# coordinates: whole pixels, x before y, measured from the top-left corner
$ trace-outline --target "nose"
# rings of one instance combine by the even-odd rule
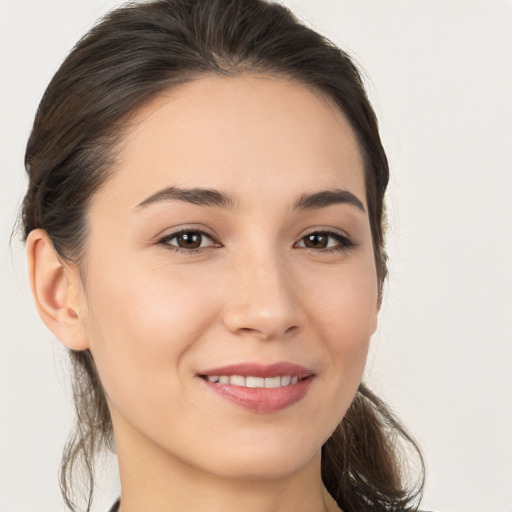
[[[223,314],[224,325],[231,332],[240,336],[247,336],[263,340],[273,340],[288,336],[300,329],[304,321],[304,314],[297,300],[296,284],[290,270],[285,263],[275,254],[266,256],[253,254],[252,256],[241,258],[231,266],[231,275],[228,299]]]

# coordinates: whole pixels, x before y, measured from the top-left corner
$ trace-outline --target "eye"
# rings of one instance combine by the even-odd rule
[[[166,236],[159,241],[158,243],[169,246],[177,251],[192,252],[202,249],[216,246],[216,244],[212,237],[202,231],[188,229],[184,229]]]
[[[339,233],[324,231],[316,231],[311,233],[310,233],[303,237],[297,242],[296,247],[320,250],[328,250],[332,251],[341,250],[345,250],[354,246],[355,244],[346,236]]]

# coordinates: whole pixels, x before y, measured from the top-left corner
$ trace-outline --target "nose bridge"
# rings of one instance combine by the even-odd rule
[[[273,339],[299,327],[301,314],[297,303],[291,269],[280,251],[268,244],[258,244],[260,245],[239,253],[233,262],[233,273],[232,288],[226,310],[225,323],[228,329],[233,332],[248,334],[264,339]]]

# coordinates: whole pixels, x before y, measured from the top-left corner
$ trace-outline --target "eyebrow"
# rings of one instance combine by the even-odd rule
[[[346,190],[338,189],[327,190],[308,194],[302,194],[295,204],[294,209],[300,210],[324,208],[325,207],[336,204],[348,204],[354,206],[365,214],[366,211],[362,202],[352,193]]]
[[[173,200],[178,200],[201,206],[217,207],[228,209],[234,209],[237,205],[237,201],[230,194],[215,189],[203,188],[192,188],[186,189],[172,186],[163,189],[151,195],[142,201],[135,209],[142,208],[157,202]],[[365,213],[366,211],[361,200],[357,198],[354,194],[346,190],[338,189],[331,189],[308,194],[302,194],[294,204],[293,209],[298,210],[318,209],[337,204],[347,204],[355,207]]]
[[[202,188],[194,188],[186,189],[175,187],[168,187],[151,195],[141,202],[137,207],[138,209],[160,201],[178,200],[202,206],[209,206],[232,209],[236,206],[236,202],[233,197],[226,193],[214,189]]]

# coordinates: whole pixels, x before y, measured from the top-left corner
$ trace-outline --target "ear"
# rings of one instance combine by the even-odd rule
[[[90,347],[85,333],[83,319],[85,312],[83,305],[83,288],[79,272],[77,268],[62,262],[46,232],[40,228],[30,232],[27,239],[26,246],[28,266],[29,281],[39,315],[48,328],[52,331],[59,341],[69,348],[75,350],[84,350]]]

